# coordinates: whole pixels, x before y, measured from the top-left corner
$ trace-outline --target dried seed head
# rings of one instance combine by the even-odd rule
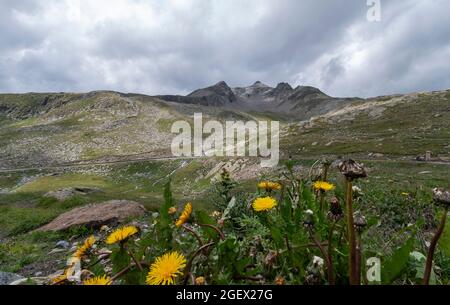
[[[431,191],[433,191],[433,198],[436,203],[442,205],[446,206],[450,206],[450,194],[449,190],[446,190],[442,188],[435,188]]]
[[[347,159],[349,160],[342,161],[338,166],[340,171],[347,179],[352,180],[360,178],[364,178],[368,176],[365,169],[363,165],[351,159]]]

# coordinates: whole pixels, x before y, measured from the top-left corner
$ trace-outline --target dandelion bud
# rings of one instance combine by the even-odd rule
[[[305,218],[303,222],[303,225],[308,229],[312,229],[314,227],[314,223],[313,212],[312,210],[306,210],[305,213]]]
[[[205,278],[202,276],[195,278],[195,284],[198,285],[205,285]]]
[[[218,226],[222,228],[224,225],[224,219],[222,218],[223,219],[219,219],[218,222]]]
[[[347,159],[349,160],[342,161],[338,166],[340,171],[347,179],[352,180],[360,178],[364,178],[368,176],[364,167],[364,166],[351,159]]]
[[[286,282],[284,278],[280,276],[277,276],[275,279],[274,283],[277,285],[282,286],[280,285],[285,285],[285,281]]]
[[[323,267],[324,263],[324,261],[321,257],[315,256],[313,258],[313,266],[317,268],[319,268]]]
[[[354,224],[357,231],[361,233],[367,225],[367,223],[366,218],[359,213],[355,213],[354,218]]]
[[[450,194],[449,190],[445,190],[442,188],[435,188],[431,191],[433,191],[433,198],[436,203],[439,204],[446,206],[450,206]]]
[[[334,197],[333,197],[330,202],[330,209],[328,213],[328,217],[331,219],[336,221],[342,218],[343,218],[343,211],[342,209],[339,201],[338,198]]]
[[[264,261],[265,265],[271,267],[275,264],[278,254],[276,251],[270,250],[268,254],[266,256]]]

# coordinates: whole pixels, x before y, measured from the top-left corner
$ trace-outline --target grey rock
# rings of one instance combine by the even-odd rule
[[[70,243],[64,240],[61,240],[57,242],[55,246],[57,248],[68,249],[70,247]]]
[[[25,278],[21,276],[21,275],[13,273],[5,272],[1,272],[0,270],[0,285],[8,285],[13,282],[23,279]]]

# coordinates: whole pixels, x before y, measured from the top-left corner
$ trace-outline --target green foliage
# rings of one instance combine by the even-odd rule
[[[172,193],[170,188],[171,184],[170,180],[165,184],[164,195],[164,203],[161,207],[159,211],[160,217],[159,221],[157,225],[157,239],[160,244],[165,248],[170,249],[172,241],[172,231],[170,225],[172,220],[169,214],[169,208],[173,206],[173,200]]]
[[[230,177],[230,173],[224,168],[223,168],[220,174],[220,180],[216,183],[215,187],[217,192],[222,200],[221,202],[215,202],[216,207],[220,209],[220,210],[224,210],[232,198],[233,197],[232,192],[232,191],[236,185],[236,182]]]
[[[444,231],[439,242],[439,246],[441,250],[446,256],[450,258],[450,224],[447,220],[447,222],[445,226]]]
[[[402,275],[402,272],[404,272],[408,264],[410,258],[410,254],[413,250],[415,239],[411,238],[403,245],[399,249],[395,250],[393,254],[385,258],[382,262],[382,267],[381,272],[382,282],[386,284],[390,284],[391,283]]]

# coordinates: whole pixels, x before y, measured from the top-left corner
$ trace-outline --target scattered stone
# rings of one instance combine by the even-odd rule
[[[66,249],[60,249],[56,248],[54,249],[53,249],[48,253],[49,255],[54,254],[65,252],[66,252]]]
[[[145,214],[146,210],[143,206],[136,202],[123,200],[112,200],[102,203],[89,205],[76,208],[61,215],[46,225],[36,230],[39,231],[59,231],[66,230],[73,227],[79,227],[84,226],[88,228],[99,228],[104,225],[111,224],[116,224],[125,221],[132,217],[139,217]]]
[[[62,240],[61,240],[57,242],[55,247],[57,248],[68,249],[70,247],[70,243],[66,241]]]
[[[39,277],[43,275],[43,272],[41,271],[39,271],[34,274],[36,277]]]
[[[8,285],[14,282],[25,278],[18,274],[6,272],[1,272],[0,270],[0,285]]]
[[[317,146],[318,144],[318,142],[314,142],[310,145],[313,146]]]
[[[51,281],[49,277],[33,277],[29,278],[23,278],[15,281],[9,284],[10,285],[23,285],[29,283],[31,283],[35,285],[48,285]]]

